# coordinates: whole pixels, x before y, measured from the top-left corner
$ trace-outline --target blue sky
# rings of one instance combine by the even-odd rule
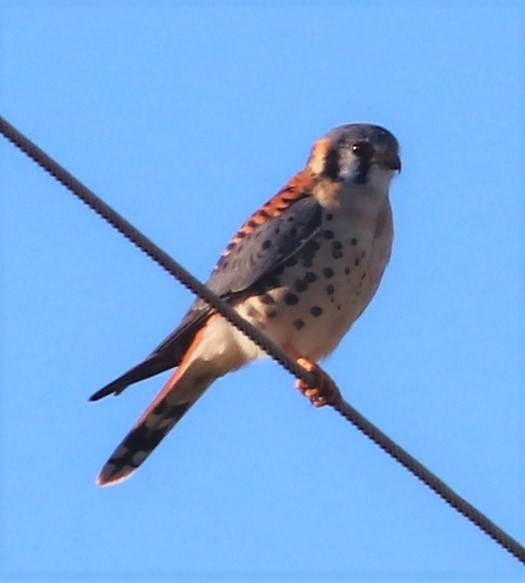
[[[1,113],[199,277],[205,279],[224,245],[246,217],[303,166],[312,143],[333,126],[355,121],[379,122],[401,141],[404,170],[391,189],[396,229],[395,252],[378,295],[325,366],[353,405],[512,535],[525,542],[523,232],[523,3],[517,2],[180,2],[4,2],[1,6]],[[1,580],[100,581],[523,581],[522,566],[329,409],[317,411],[293,389],[293,379],[271,361],[254,364],[217,382],[134,477],[119,487],[100,489],[93,484],[99,468],[164,382],[158,376],[115,398],[91,405],[86,397],[146,355],[175,326],[192,299],[190,294],[132,247],[9,144],[2,140],[1,229],[2,244],[1,553]]]

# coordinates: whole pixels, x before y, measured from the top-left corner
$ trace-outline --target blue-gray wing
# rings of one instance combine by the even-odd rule
[[[241,229],[234,239],[230,249],[227,249],[216,265],[207,283],[208,287],[225,299],[237,293],[247,290],[262,277],[269,273],[297,252],[317,231],[321,223],[322,213],[320,205],[314,197],[306,197],[295,202],[280,214],[270,218],[250,231]],[[244,235],[239,240],[239,234]]]
[[[206,285],[227,302],[256,286],[259,281],[299,251],[317,232],[321,224],[322,212],[320,205],[315,198],[309,196],[295,200],[277,215],[265,217],[263,222],[258,222],[252,219],[243,225],[219,260]],[[194,303],[176,330],[172,333],[142,362],[93,395],[89,400],[97,400],[111,393],[119,394],[129,385],[179,365],[182,358],[203,322],[214,310],[199,298]]]

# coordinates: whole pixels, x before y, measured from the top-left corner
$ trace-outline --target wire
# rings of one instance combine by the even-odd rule
[[[311,386],[315,381],[315,377],[301,366],[279,347],[269,340],[264,334],[241,317],[227,304],[107,204],[13,126],[0,116],[0,132],[10,141],[134,244],[184,285],[210,305],[293,375]],[[345,401],[331,405],[345,418],[442,498],[521,562],[525,565],[525,548],[466,500],[459,495],[432,472]]]

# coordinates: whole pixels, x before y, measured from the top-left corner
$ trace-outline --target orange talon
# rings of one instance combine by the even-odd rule
[[[318,364],[308,359],[301,357],[297,359],[297,363],[315,377],[315,386],[313,387],[307,384],[301,379],[297,379],[296,386],[311,402],[316,407],[321,407],[327,405],[334,405],[342,401],[342,396],[336,384],[324,370],[320,368]]]

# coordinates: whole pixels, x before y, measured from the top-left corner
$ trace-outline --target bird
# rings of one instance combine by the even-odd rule
[[[331,353],[365,309],[375,294],[391,256],[393,237],[393,221],[389,195],[391,181],[401,170],[400,146],[393,134],[382,126],[366,123],[352,123],[335,127],[314,143],[304,168],[295,175],[271,198],[246,220],[228,244],[211,273],[206,285],[313,375],[315,387],[297,379],[296,385],[316,407],[332,405],[342,398],[337,386],[317,363]],[[92,395],[89,400],[96,401],[111,394],[119,395],[130,385],[170,369],[176,369],[168,381],[101,469],[96,481],[101,486],[122,482],[137,469],[215,380],[264,355],[263,351],[202,300],[197,298],[176,328],[147,358]]]

